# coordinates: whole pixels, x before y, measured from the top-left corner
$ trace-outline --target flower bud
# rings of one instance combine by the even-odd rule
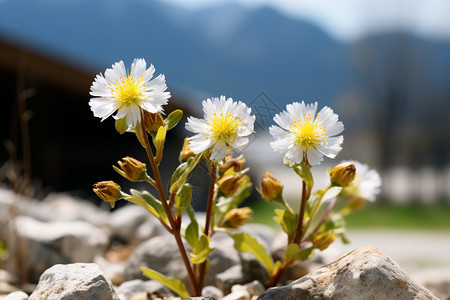
[[[179,160],[180,162],[184,162],[188,160],[190,158],[195,156],[195,154],[191,149],[189,146],[189,142],[188,138],[185,138],[184,141],[181,152],[180,151]]]
[[[120,199],[121,199],[122,195],[120,186],[116,183],[112,181],[103,181],[97,183],[93,185],[93,190],[100,198],[106,202],[109,202],[112,208],[114,207],[116,201]]]
[[[312,241],[314,247],[320,250],[325,250],[330,244],[334,242],[334,241],[337,237],[331,230],[327,230],[329,231],[322,232],[311,236],[311,243]]]
[[[164,121],[160,113],[151,113],[145,110],[144,111],[144,125],[147,131],[157,133],[160,126],[164,126]]]
[[[146,164],[143,163],[131,157],[125,157],[121,159],[123,160],[116,162],[119,164],[120,170],[116,169],[117,172],[126,178],[132,181],[139,181],[144,180],[148,178],[148,176],[146,172]]]
[[[233,168],[234,172],[240,172],[242,169],[243,164],[245,163],[245,158],[244,160],[243,155],[237,156],[239,157],[233,157],[232,155],[228,155],[225,157],[226,161],[224,164],[219,166],[219,171],[221,174],[225,173],[228,169]]]
[[[233,228],[237,228],[245,223],[251,216],[253,212],[249,207],[245,207],[243,208],[235,208],[226,213],[225,218],[224,227]]]
[[[343,187],[345,187],[349,186],[352,181],[354,180],[356,173],[356,169],[354,163],[355,162],[345,162],[337,165],[330,170],[329,171],[332,185]]]
[[[235,175],[229,175],[222,178],[218,181],[218,187],[219,191],[223,193],[226,197],[232,196],[237,190],[242,182],[243,178],[242,176],[238,174],[233,174]]]
[[[279,180],[274,177],[267,171],[265,176],[262,178],[261,185],[261,191],[262,197],[268,201],[271,201],[280,197],[283,190],[283,186]]]

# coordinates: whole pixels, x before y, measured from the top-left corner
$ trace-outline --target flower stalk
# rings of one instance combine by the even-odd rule
[[[141,123],[140,125],[144,133],[141,137],[140,141],[145,149],[150,163],[154,178],[156,186],[157,191],[162,203],[165,212],[168,218],[173,235],[175,239],[181,255],[183,262],[188,273],[189,278],[192,288],[196,297],[201,295],[201,288],[196,278],[191,264],[187,255],[187,253],[182,240],[180,231],[181,227],[180,224],[177,224],[173,215],[165,194],[160,174],[159,169],[156,163],[151,146],[149,142],[148,136],[146,132],[145,124]],[[141,115],[143,112],[141,109]]]

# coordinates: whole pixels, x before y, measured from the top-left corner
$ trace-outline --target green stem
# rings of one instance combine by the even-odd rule
[[[302,186],[302,196],[299,215],[298,221],[295,233],[293,240],[293,243],[298,244],[299,244],[303,235],[303,222],[305,211],[307,201],[309,198],[311,191],[309,185],[308,187],[305,181],[303,181]]]
[[[172,229],[172,233],[174,236],[178,247],[180,251],[181,256],[188,274],[191,285],[194,292],[195,296],[201,296],[201,290],[196,279],[185,248],[182,240],[179,226],[176,224],[165,194],[159,170],[155,161],[154,155],[150,145],[146,129],[143,122],[141,122],[142,138],[143,141],[140,140],[146,151],[152,170],[154,178],[156,184],[156,188],[162,203],[164,209],[167,216]],[[143,120],[143,113],[141,109],[141,117]]]

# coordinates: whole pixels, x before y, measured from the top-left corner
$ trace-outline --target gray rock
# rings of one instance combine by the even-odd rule
[[[127,281],[134,279],[145,279],[138,267],[148,267],[170,277],[174,277],[183,281],[188,287],[190,285],[186,271],[175,241],[173,236],[169,235],[161,235],[140,244],[135,250],[131,256],[124,270],[124,279]],[[222,272],[231,266],[237,264],[239,260],[238,256],[232,245],[232,239],[223,234],[215,234],[210,245],[216,249],[210,255],[210,267],[205,279],[205,285],[214,285],[216,280],[216,275]]]
[[[16,291],[9,294],[5,297],[5,300],[28,300],[29,298],[27,294],[25,292],[21,291]]]
[[[151,237],[155,236],[155,226],[151,215],[143,208],[137,205],[131,204],[114,211],[110,214],[110,218],[109,225],[112,237],[126,243],[135,243],[137,244]]]
[[[169,277],[173,277],[182,280],[188,287],[189,283],[187,273],[177,247],[174,237],[170,235],[160,235],[140,244],[131,255],[126,265],[124,272],[124,278],[126,282],[135,279],[140,279],[144,280],[149,278],[144,277],[139,267],[146,267],[159,272]]]
[[[205,286],[202,290],[202,296],[205,297],[212,297],[217,299],[221,299],[223,296],[223,294],[221,290],[214,286]]]
[[[31,282],[36,282],[41,274],[48,268],[59,263],[86,262],[92,262],[95,256],[103,253],[108,243],[108,237],[104,232],[90,224],[82,221],[62,222],[51,222],[45,223],[26,216],[18,216],[16,219],[16,225],[19,244],[18,243],[19,250],[23,258],[22,262],[27,271],[28,278],[23,278]]]
[[[266,288],[262,285],[262,283],[256,280],[246,284],[245,286],[251,296],[258,296],[265,292]]]
[[[145,281],[138,279],[122,283],[116,290],[118,295],[121,300],[127,300],[142,294],[153,294],[153,296],[158,296],[162,298],[172,296],[172,294],[169,289],[162,284],[158,282],[153,280],[149,280]]]
[[[52,213],[46,217],[45,221],[51,222],[54,221],[85,221],[97,227],[102,228],[106,227],[109,221],[109,212],[101,209],[92,203],[85,200],[66,193],[50,193],[44,200],[40,202],[42,206],[51,211]]]
[[[354,251],[342,257],[330,265],[325,266],[310,274],[297,280],[286,286],[274,288],[270,289],[257,298],[261,300],[274,299],[345,299],[349,300],[368,299],[389,299],[393,300],[414,299],[420,300],[425,299],[437,299],[433,294],[423,287],[416,283],[400,268],[398,264],[385,255],[376,248],[372,246],[367,246]]]
[[[226,295],[230,293],[233,286],[237,284],[244,284],[248,282],[248,281],[245,275],[242,270],[242,266],[239,264],[233,266],[221,273],[216,275],[216,284],[218,288],[222,291],[224,295]]]
[[[56,265],[47,270],[43,273],[35,290],[29,297],[30,300],[52,299],[65,300],[89,299],[104,300],[120,300],[111,283],[103,274],[98,265],[94,264],[77,263],[66,265]]]

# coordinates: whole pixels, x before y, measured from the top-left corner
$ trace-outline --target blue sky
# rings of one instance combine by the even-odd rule
[[[219,3],[230,2],[237,2],[251,8],[259,7],[264,5],[270,6],[287,15],[312,21],[336,38],[343,41],[351,41],[358,38],[367,33],[388,31],[402,29],[427,38],[450,40],[450,0],[444,0],[163,0],[182,6],[197,9]]]

